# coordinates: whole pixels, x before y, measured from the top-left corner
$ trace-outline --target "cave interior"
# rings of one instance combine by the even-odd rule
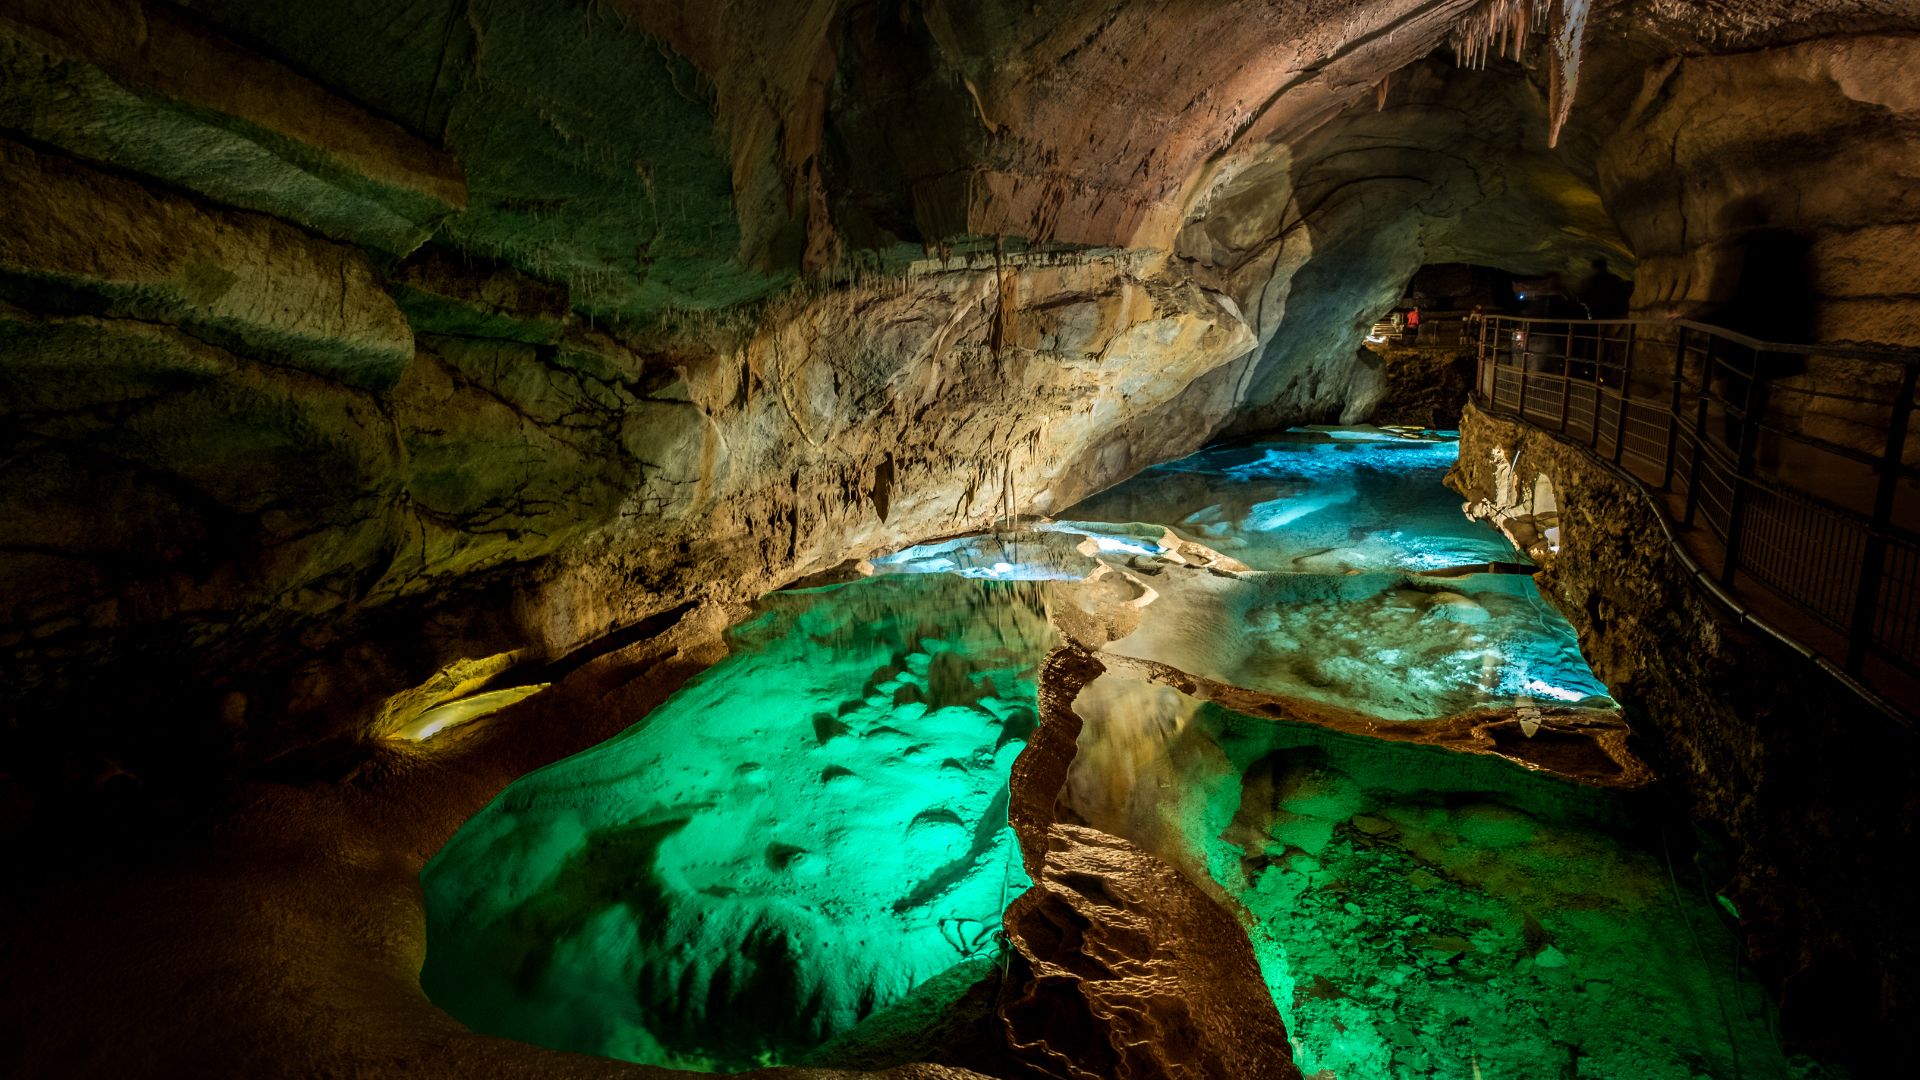
[[[23,1076],[808,1077],[1317,1080],[1872,1080],[1908,1072],[1920,1019],[1920,936],[1898,868],[1920,857],[1920,435],[1920,7],[1911,0],[446,0],[0,0],[0,819],[14,871],[0,890],[0,1073]]]

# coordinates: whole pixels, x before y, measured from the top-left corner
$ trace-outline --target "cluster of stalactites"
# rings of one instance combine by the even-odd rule
[[[1449,42],[1458,62],[1462,67],[1483,68],[1490,58],[1496,56],[1519,61],[1529,33],[1546,29],[1550,8],[1556,5],[1556,0],[1484,0],[1454,25]]]
[[[1592,0],[1483,0],[1454,25],[1449,41],[1457,61],[1462,67],[1483,68],[1492,56],[1519,61],[1531,33],[1547,32],[1552,40],[1549,58],[1549,146],[1555,145],[1572,107],[1576,89],[1586,21]]]

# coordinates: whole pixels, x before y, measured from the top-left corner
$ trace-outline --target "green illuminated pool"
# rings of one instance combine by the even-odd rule
[[[768,596],[758,617],[732,631],[732,654],[616,739],[520,779],[462,829],[424,870],[429,948],[421,983],[436,1003],[478,1031],[638,1062],[722,1072],[801,1059],[858,1028],[924,1024],[992,971],[1002,911],[1027,885],[1006,815],[1008,769],[1036,721],[1033,670],[1053,641],[1032,586],[920,575]]]
[[[1691,833],[1680,826],[1670,840],[1658,816],[1632,796],[1584,787],[1492,759],[1246,716],[1109,674],[1094,684],[1075,708],[1087,721],[1065,801],[1091,824],[1154,849],[1241,913],[1305,1074],[1327,1080],[1586,1077],[1628,1080],[1795,1077],[1772,1034],[1765,995],[1739,962],[1736,940],[1690,859]]]

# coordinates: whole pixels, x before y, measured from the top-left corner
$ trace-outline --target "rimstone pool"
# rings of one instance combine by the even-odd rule
[[[731,654],[615,739],[520,779],[462,829],[423,871],[429,923],[423,986],[440,1006],[480,1032],[641,1062],[728,1073],[771,1063],[876,1065],[918,1059],[989,1007],[1001,969],[1001,914],[1028,885],[1008,818],[1010,767],[1037,724],[1036,678],[1048,650],[1071,637],[1107,666],[1073,701],[1085,725],[1060,806],[1073,818],[1136,843],[1172,864],[1240,918],[1306,1075],[1324,1078],[1775,1077],[1815,1074],[1780,1057],[1763,995],[1745,969],[1692,841],[1654,806],[1615,705],[1580,656],[1573,629],[1514,567],[1528,560],[1494,530],[1467,520],[1441,481],[1457,450],[1446,434],[1310,430],[1212,450],[1148,471],[1048,522],[917,546],[861,565],[841,583],[771,594],[731,635]]]

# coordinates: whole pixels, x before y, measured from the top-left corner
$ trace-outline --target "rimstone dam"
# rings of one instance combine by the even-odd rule
[[[1881,1080],[1914,1074],[1920,1013],[1920,677],[1920,0],[0,0],[0,965],[0,1073],[3,1077],[952,1080]]]

